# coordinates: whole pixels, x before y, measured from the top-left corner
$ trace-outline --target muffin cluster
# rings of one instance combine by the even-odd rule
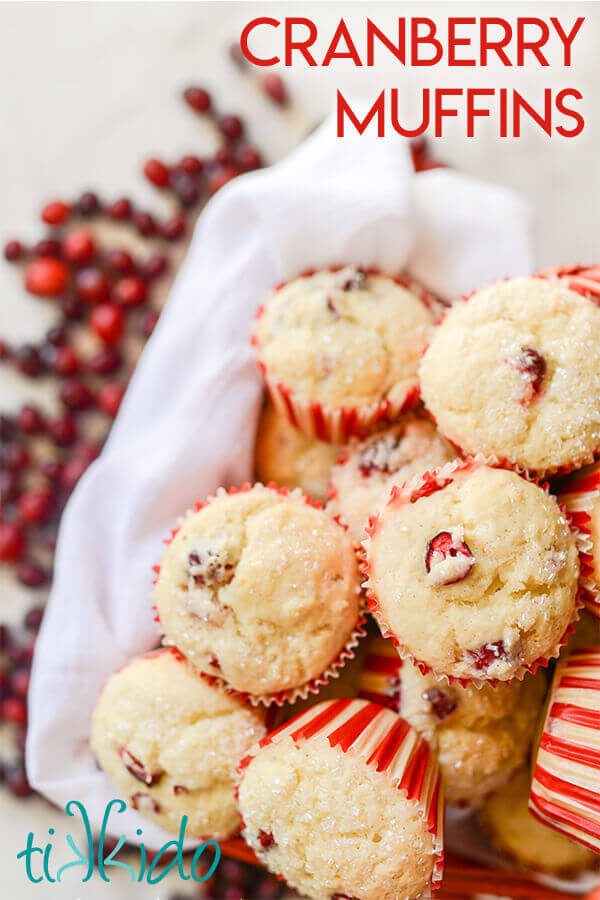
[[[130,805],[173,833],[187,815],[189,835],[221,839],[241,833],[262,863],[305,896],[317,900],[414,900],[428,896],[442,879],[444,806],[475,812],[490,842],[518,864],[544,872],[577,872],[595,866],[595,851],[545,812],[528,811],[532,753],[549,752],[541,717],[553,663],[574,648],[598,642],[600,481],[600,307],[560,274],[512,279],[485,288],[441,314],[442,306],[414,282],[351,265],[303,275],[275,289],[258,310],[251,338],[268,396],[257,427],[254,483],[218,492],[182,515],[156,568],[154,602],[164,648],[129,663],[107,681],[94,714],[91,741],[98,762]],[[538,759],[536,784],[545,782]],[[566,762],[560,778],[572,777]]]

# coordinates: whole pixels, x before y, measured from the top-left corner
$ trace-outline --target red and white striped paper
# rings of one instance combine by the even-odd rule
[[[595,463],[569,476],[562,482],[558,492],[558,500],[567,512],[577,542],[580,558],[580,574],[581,596],[587,611],[600,619],[600,586],[596,577],[593,555],[592,528],[592,519],[593,507],[600,496],[600,463]]]

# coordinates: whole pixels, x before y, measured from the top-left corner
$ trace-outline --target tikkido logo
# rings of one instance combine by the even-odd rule
[[[131,883],[144,882],[151,885],[157,884],[177,865],[180,878],[185,881],[204,882],[211,878],[220,861],[221,854],[219,845],[211,839],[197,846],[190,863],[190,871],[187,875],[184,868],[183,846],[188,818],[183,815],[178,838],[165,843],[155,854],[149,855],[143,842],[135,849],[139,854],[139,864],[137,870],[132,865],[117,860],[116,856],[126,843],[125,835],[121,835],[116,842],[110,841],[111,851],[106,853],[108,822],[113,807],[118,814],[127,811],[126,803],[118,798],[107,803],[98,840],[94,842],[88,814],[84,805],[78,801],[70,801],[65,808],[66,813],[73,817],[80,815],[85,834],[85,850],[80,850],[71,834],[66,834],[66,841],[75,857],[61,866],[54,876],[51,872],[52,841],[42,846],[36,846],[34,832],[28,834],[25,848],[17,854],[17,859],[24,859],[26,875],[29,881],[36,884],[42,882],[61,883],[62,876],[67,870],[77,868],[84,869],[81,879],[82,883],[90,881],[96,870],[103,881],[110,883],[110,878],[106,870],[111,867],[127,871],[131,877]],[[214,852],[208,869],[200,865],[201,856],[210,847]],[[166,866],[158,871],[159,864],[168,860]],[[55,829],[51,828],[47,831],[51,837],[55,834]],[[136,833],[141,838],[142,829],[137,828]]]

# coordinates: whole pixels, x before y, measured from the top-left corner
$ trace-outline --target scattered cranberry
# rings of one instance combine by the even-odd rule
[[[17,508],[20,516],[23,521],[29,524],[38,524],[46,520],[50,514],[52,509],[53,497],[51,492],[46,490],[36,490],[33,489],[23,492],[18,501]]]
[[[16,472],[2,467],[0,470],[0,503],[4,503],[12,501],[18,496],[19,490],[19,478]]]
[[[132,221],[140,234],[145,237],[153,236],[156,232],[157,228],[155,220],[149,213],[143,212],[137,212],[133,214]]]
[[[46,460],[41,463],[40,470],[42,473],[50,482],[57,482],[60,476],[61,464],[56,460],[50,459],[52,460]]]
[[[169,182],[169,169],[164,163],[157,159],[151,158],[145,163],[143,171],[147,179],[159,188],[163,188],[167,186]]]
[[[287,91],[284,81],[278,74],[272,73],[268,73],[263,76],[261,83],[264,92],[276,103],[280,105],[286,104],[288,99]]]
[[[43,207],[41,214],[41,219],[47,224],[56,226],[64,224],[67,220],[71,212],[71,207],[66,203],[59,201],[55,201],[49,203]]]
[[[173,189],[177,197],[183,206],[190,207],[197,203],[199,198],[199,190],[197,185],[193,178],[185,172],[182,171],[175,174],[171,181]]]
[[[70,291],[63,295],[60,301],[61,310],[67,319],[78,320],[82,318],[84,311],[84,307],[82,303],[75,294],[74,292]]]
[[[55,442],[58,446],[69,446],[74,442],[77,436],[77,430],[74,419],[70,416],[65,414],[47,422],[47,431],[49,435]]]
[[[34,257],[45,257],[60,258],[62,253],[62,245],[57,239],[42,239],[33,246],[32,251]]]
[[[80,364],[77,356],[71,347],[64,345],[55,349],[52,363],[52,367],[55,372],[62,376],[70,376],[74,374],[78,371]]]
[[[191,86],[186,89],[183,94],[185,102],[194,110],[198,112],[204,112],[208,111],[211,105],[211,98],[207,91],[198,87]]]
[[[28,451],[25,447],[19,444],[11,442],[5,442],[0,449],[0,459],[4,467],[10,470],[16,471],[25,469],[28,465],[30,460]]]
[[[233,163],[234,157],[231,149],[229,146],[225,146],[218,149],[215,154],[214,161],[219,165],[229,165]]]
[[[3,624],[0,627],[0,650],[5,651],[8,645],[9,641],[9,636],[7,626]]]
[[[456,708],[457,704],[456,700],[449,691],[439,688],[434,687],[425,692],[424,697],[430,705],[433,713],[438,720],[442,721],[449,717]]]
[[[14,671],[10,678],[10,691],[14,696],[23,698],[27,696],[30,679],[30,674],[28,668],[22,668]]]
[[[187,155],[182,157],[178,164],[178,167],[189,175],[196,176],[202,173],[204,166],[203,162],[199,157],[192,155]]]
[[[108,206],[106,211],[108,216],[112,219],[118,221],[128,220],[132,214],[132,206],[130,200],[127,198],[120,198],[109,206]]]
[[[135,778],[148,786],[152,786],[158,782],[162,776],[162,772],[151,772],[145,769],[142,763],[125,748],[123,746],[119,751],[119,755],[125,767]]]
[[[35,606],[28,611],[24,618],[24,625],[26,629],[36,632],[39,630],[42,620],[44,612],[43,606]]]
[[[24,405],[20,411],[17,418],[17,424],[21,431],[27,434],[35,434],[40,432],[43,428],[43,419],[38,409],[30,405]]]
[[[185,232],[186,226],[186,221],[185,216],[181,213],[176,213],[163,222],[161,228],[161,233],[164,238],[171,241],[179,239]]]
[[[0,415],[0,441],[5,441],[11,438],[15,433],[15,424],[13,420],[8,416],[4,415]]]
[[[46,341],[53,346],[60,346],[66,343],[67,337],[67,332],[65,328],[60,326],[55,326],[46,332]]]
[[[208,189],[210,194],[213,195],[231,180],[239,174],[239,170],[234,166],[226,166],[219,169],[210,176],[208,183]]]
[[[56,296],[62,292],[68,283],[68,271],[66,265],[60,260],[46,256],[42,256],[31,261],[27,266],[25,276],[25,287],[30,293],[40,296],[51,297]]]
[[[265,849],[269,849],[274,846],[276,846],[276,842],[272,833],[272,832],[260,829],[258,834],[258,838],[262,848]]]
[[[127,276],[118,280],[113,287],[112,295],[118,305],[125,308],[129,308],[143,305],[147,298],[147,285],[141,277],[137,276]]]
[[[99,391],[97,397],[97,402],[100,409],[113,419],[117,415],[124,393],[124,389],[118,384],[110,383],[103,386]]]
[[[481,647],[474,650],[468,650],[467,652],[472,661],[473,665],[476,670],[481,671],[488,669],[495,661],[507,658],[507,653],[503,641],[502,640],[486,644]]]
[[[60,398],[63,404],[68,408],[75,411],[79,411],[88,408],[94,400],[91,392],[87,386],[81,381],[77,379],[70,379],[61,386],[60,393]]]
[[[167,270],[167,261],[166,257],[158,254],[153,254],[144,261],[141,266],[140,273],[146,280],[151,281],[160,276]]]
[[[8,657],[14,668],[30,666],[33,656],[33,643],[27,645],[11,642],[8,649]]]
[[[121,310],[113,304],[107,303],[103,303],[93,309],[90,318],[89,323],[91,327],[95,332],[105,343],[110,344],[118,343],[123,334],[125,321]]]
[[[257,169],[262,165],[262,161],[258,152],[253,147],[245,147],[240,150],[237,158],[240,168],[244,171],[249,171]]]
[[[524,385],[521,401],[522,405],[529,405],[535,397],[541,390],[543,381],[546,371],[546,362],[543,356],[533,348],[524,346],[519,354],[513,358],[507,360],[519,373],[522,377]]]
[[[159,318],[159,314],[155,312],[149,312],[144,318],[142,322],[142,328],[141,326],[142,333],[145,338],[149,338],[153,332],[155,328]]]
[[[135,268],[135,264],[133,258],[128,252],[121,250],[111,250],[106,253],[105,260],[107,266],[115,272],[122,275],[127,275],[132,273]]]
[[[69,493],[73,490],[83,474],[89,466],[89,462],[84,459],[72,459],[62,465],[60,478],[62,487]]]
[[[9,696],[0,702],[0,718],[18,725],[24,725],[27,721],[27,709],[25,701],[21,698],[13,697]]]
[[[97,374],[112,374],[120,367],[122,360],[121,356],[117,350],[113,347],[108,347],[93,355],[87,362],[88,368],[93,372]]]
[[[4,256],[7,261],[15,262],[21,259],[24,254],[24,249],[22,244],[17,240],[10,240],[5,244],[4,251]]]
[[[35,377],[39,375],[43,368],[43,363],[39,351],[34,347],[30,345],[24,345],[13,352],[13,360],[18,370],[30,377]]]
[[[38,566],[32,563],[22,562],[18,564],[16,572],[18,580],[27,587],[36,588],[45,584],[48,580],[48,575]]]
[[[76,274],[76,289],[80,298],[87,302],[92,304],[101,302],[107,299],[109,295],[110,287],[109,283],[105,275],[99,270],[95,268],[86,268]]]
[[[74,229],[64,238],[62,248],[63,256],[72,263],[79,265],[86,265],[93,259],[96,248],[93,236],[87,229]]]
[[[243,125],[239,117],[232,115],[226,115],[219,118],[218,125],[221,131],[226,138],[231,141],[239,139],[243,133]]]
[[[0,360],[4,360],[8,358],[10,354],[10,350],[8,344],[4,340],[0,339]]]
[[[247,65],[247,61],[241,49],[239,42],[235,42],[230,45],[229,50],[229,55],[232,61],[237,67],[243,68]]]
[[[101,205],[98,196],[94,193],[90,191],[82,193],[77,202],[75,207],[76,211],[81,217],[88,218],[97,215],[101,210]]]
[[[434,587],[438,587],[458,582],[467,577],[473,567],[475,560],[468,546],[459,535],[448,530],[437,534],[428,542],[425,558],[425,567],[429,577],[429,581]]]
[[[29,784],[24,766],[21,762],[16,764],[11,764],[6,766],[4,772],[4,781],[14,795],[20,798],[25,798],[33,795],[33,790]]]

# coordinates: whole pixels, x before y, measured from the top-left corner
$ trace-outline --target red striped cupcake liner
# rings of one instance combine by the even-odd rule
[[[370,642],[361,669],[358,681],[358,697],[377,703],[397,713],[400,709],[401,687],[400,680],[403,661],[397,652],[392,642],[381,637],[375,637]]]
[[[407,391],[405,396],[393,401],[386,398],[360,407],[334,406],[310,400],[272,376],[260,355],[260,344],[255,329],[250,338],[268,393],[278,413],[307,436],[326,442],[343,444],[353,437],[365,437],[370,433],[396,421],[400,416],[413,408],[420,399],[418,384]],[[415,294],[434,315],[436,320],[445,303],[408,275],[388,276],[403,287]],[[260,305],[255,316],[255,323],[259,320],[266,306]],[[382,274],[378,269],[364,268],[365,274]],[[308,270],[297,277],[307,277],[314,274],[315,270]],[[342,265],[329,267],[328,271],[334,272],[343,269]],[[281,289],[287,282],[282,282],[275,290]]]
[[[541,822],[588,847],[596,853],[600,852],[600,647],[577,649],[559,662],[555,672],[546,719],[536,758],[529,803],[530,812]]]
[[[583,603],[589,613],[600,619],[600,585],[596,577],[593,555],[592,526],[592,515],[595,502],[600,498],[600,462],[573,473],[560,482],[557,488],[557,495],[560,503],[564,506],[571,521],[576,527],[575,533],[581,561],[581,573],[580,578]]]
[[[402,485],[393,487],[386,505],[414,503],[420,499],[431,495],[447,486],[460,474],[483,466],[506,469],[535,484],[550,495],[548,483],[540,480],[524,470],[514,468],[495,457],[469,456],[464,459],[458,459],[436,469],[414,477]],[[469,677],[459,677],[437,671],[422,660],[417,659],[396,636],[386,621],[371,579],[371,569],[368,557],[368,544],[378,528],[380,515],[371,518],[367,530],[368,538],[364,541],[361,557],[363,573],[365,577],[363,584],[369,610],[377,622],[383,637],[391,641],[401,659],[408,659],[424,674],[431,674],[438,680],[449,684],[472,685],[479,689],[486,684],[496,685],[500,680]],[[557,658],[573,632],[583,604],[580,584],[578,584],[573,618],[558,642],[547,655],[519,668],[512,677],[521,680],[529,673],[534,674],[541,667],[547,667],[551,660]],[[567,520],[576,540],[576,528],[570,520],[564,509],[560,507]]]
[[[549,278],[557,278],[569,289],[591,299],[596,303],[600,303],[600,266],[586,266],[578,264],[570,264],[548,268],[538,273],[540,277]]]
[[[435,859],[430,891],[435,891],[442,880],[444,856],[444,809],[443,792],[437,759],[425,740],[403,719],[379,705],[362,699],[326,700],[310,708],[265,737],[254,745],[238,766],[238,788],[246,768],[263,747],[289,739],[296,743],[327,739],[331,747],[337,747],[387,777],[411,801],[415,802],[426,826],[433,839]],[[431,894],[427,891],[422,896],[423,900]]]
[[[253,694],[235,689],[223,678],[213,673],[198,672],[209,683],[253,706],[262,705],[268,707],[273,704],[278,707],[289,704],[316,694],[332,679],[337,678],[348,661],[355,657],[355,650],[361,638],[365,636],[366,615],[361,610],[355,626],[346,643],[337,656],[320,675],[297,687],[268,694]],[[168,546],[179,532],[186,518],[194,514],[220,497],[244,493],[254,490],[268,490],[299,503],[304,503],[317,509],[323,510],[323,502],[314,500],[298,488],[291,490],[286,487],[279,487],[273,481],[266,485],[247,482],[240,487],[220,488],[203,502],[199,502],[183,516],[177,526],[163,543]],[[161,630],[165,646],[175,647],[166,638],[162,629],[157,604],[153,604],[155,620]],[[154,565],[153,570],[155,575],[153,583],[155,585],[161,570],[161,565]],[[345,532],[347,529],[336,515],[333,519]],[[195,666],[182,652],[179,648],[175,648],[182,658],[185,658],[190,665]]]

